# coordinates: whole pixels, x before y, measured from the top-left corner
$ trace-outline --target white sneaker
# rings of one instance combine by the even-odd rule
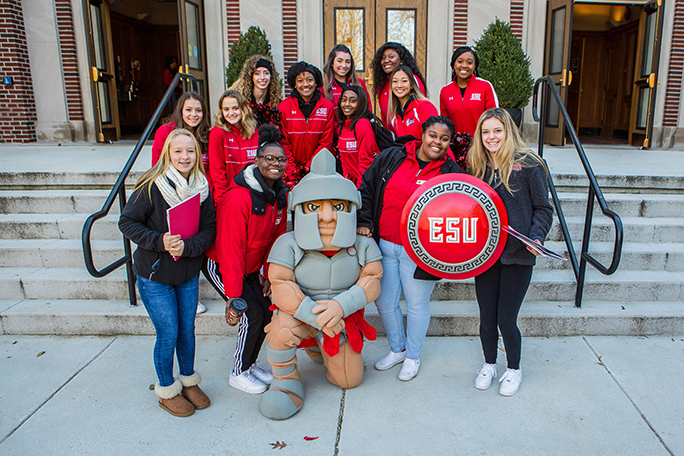
[[[501,383],[499,393],[504,396],[510,396],[514,395],[518,391],[522,378],[521,369],[508,369],[502,376],[499,381]]]
[[[264,384],[269,385],[272,383],[274,377],[272,373],[264,370],[258,363],[258,361],[250,367],[249,372],[251,374]]]
[[[197,306],[196,314],[202,314],[206,312],[207,310],[206,306],[200,302],[199,303],[198,301]]]
[[[493,378],[497,378],[496,368],[496,364],[489,364],[485,363],[481,369],[477,371],[477,376],[475,380],[475,387],[480,390],[485,390],[489,388],[491,384]]]
[[[397,353],[390,351],[389,354],[384,357],[375,363],[375,369],[380,371],[384,371],[389,369],[402,362],[406,359],[406,351],[404,351]]]
[[[231,373],[229,380],[229,385],[234,388],[249,394],[259,394],[263,393],[267,390],[268,386],[259,380],[248,371],[246,371],[237,376]]]
[[[405,381],[409,381],[413,379],[418,373],[420,364],[420,360],[415,360],[407,358],[403,362],[402,368],[398,376],[399,380]]]

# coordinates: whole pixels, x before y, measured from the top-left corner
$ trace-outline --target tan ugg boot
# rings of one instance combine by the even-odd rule
[[[201,377],[199,373],[195,372],[192,375],[188,376],[179,375],[179,379],[183,387],[181,392],[182,396],[190,402],[196,410],[206,409],[211,404],[210,400],[204,392],[200,388],[198,385],[201,381]]]
[[[182,383],[177,379],[172,385],[164,387],[157,383],[155,386],[155,392],[159,398],[159,406],[171,414],[178,417],[186,417],[192,415],[195,411],[194,406],[180,394],[182,389]]]

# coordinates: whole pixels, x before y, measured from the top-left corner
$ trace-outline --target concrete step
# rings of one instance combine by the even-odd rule
[[[602,175],[597,175],[597,180],[601,189],[605,193],[623,192],[636,193],[684,193],[684,177],[678,176],[654,176],[632,175],[616,175],[604,174]],[[585,174],[557,172],[552,172],[554,184],[559,191],[583,191],[588,189],[588,180]]]
[[[609,208],[618,214],[621,218],[630,217],[684,217],[684,194],[650,194],[628,193],[603,193]],[[561,192],[559,195],[563,212],[566,217],[586,215],[587,193]],[[594,216],[601,214],[598,203],[594,200]]]
[[[0,191],[0,213],[5,214],[51,214],[86,213],[90,214],[100,210],[110,192],[106,190],[19,190],[8,191]],[[117,200],[112,208],[112,213],[119,213],[119,205]]]
[[[83,224],[90,214],[78,213],[76,214],[0,214],[0,239],[81,239]],[[91,239],[102,240],[122,239],[122,235],[117,226],[119,215],[111,214],[94,223]]]
[[[654,243],[675,243],[684,241],[684,218],[664,218],[622,217],[625,242]],[[613,242],[615,237],[615,229],[611,219],[596,216],[592,221],[591,241],[600,242]],[[573,242],[581,242],[584,229],[584,217],[566,217],[569,233]],[[558,220],[555,218],[547,237],[547,241],[564,241]]]
[[[115,171],[95,172],[46,172],[42,171],[20,172],[0,172],[0,190],[23,190],[27,189],[36,190],[63,189],[76,189],[80,190],[87,189],[99,190],[106,189],[111,189],[119,176],[121,169]],[[126,181],[127,187],[132,187],[139,178],[144,172],[137,171],[130,174]]]
[[[625,242],[623,246],[619,270],[673,271],[684,271],[684,243],[635,243]],[[609,242],[590,242],[589,253],[607,267],[612,259],[614,244]],[[553,269],[571,269],[570,261],[562,261],[538,256],[536,270]],[[565,242],[545,242],[545,246],[569,259]],[[581,249],[581,242],[576,242],[573,247],[578,256]]]
[[[0,267],[7,268],[17,267],[22,268],[33,267],[56,268],[84,268],[84,258],[81,240],[47,240],[31,239],[29,240],[0,240]],[[93,258],[95,265],[98,269],[108,265],[124,255],[122,240],[106,241],[94,240],[92,244],[93,250]]]
[[[124,267],[101,279],[91,277],[84,268],[0,268],[0,296],[11,298],[42,299],[59,299],[126,300],[128,296]],[[684,272],[656,271],[636,271],[620,270],[612,276],[604,276],[594,270],[588,270],[585,284],[584,297],[588,300],[627,301],[675,301],[683,299],[682,284],[684,280]],[[534,301],[574,302],[576,286],[574,276],[570,270],[536,270],[526,300]],[[431,298],[436,301],[457,300],[475,300],[474,279],[461,281],[451,281],[445,280],[438,282]],[[200,299],[217,299],[218,295],[205,279],[200,279]]]
[[[579,309],[568,303],[533,301],[524,303],[517,322],[524,336],[623,335],[647,335],[684,334],[684,304],[680,302],[608,302],[586,301]],[[2,334],[113,335],[121,334],[144,335],[154,335],[154,329],[142,304],[131,308],[126,301],[57,300],[0,300],[0,322]],[[431,303],[431,318],[428,336],[478,336],[479,322],[477,302],[472,301],[436,301]],[[196,335],[235,335],[238,328],[225,325],[223,301],[205,300],[208,311],[195,319]],[[376,329],[379,335],[384,335],[384,330],[377,314],[376,307],[372,304],[366,307],[366,318]]]

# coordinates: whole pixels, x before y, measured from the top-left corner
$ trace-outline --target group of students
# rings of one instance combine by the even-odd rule
[[[274,376],[260,367],[257,360],[272,315],[267,258],[274,241],[287,230],[287,192],[308,172],[312,157],[324,148],[337,152],[343,175],[359,187],[363,203],[358,213],[358,233],[375,239],[382,253],[381,295],[375,302],[388,339],[390,353],[374,364],[381,371],[402,363],[399,379],[409,381],[419,373],[421,349],[430,320],[429,298],[438,279],[416,266],[400,243],[399,220],[406,201],[421,184],[440,174],[467,172],[454,161],[450,148],[457,132],[471,134],[474,139],[468,154],[468,172],[492,185],[504,202],[511,227],[542,243],[550,227],[552,214],[543,163],[526,147],[509,115],[501,109],[491,84],[477,77],[477,55],[470,47],[457,48],[451,60],[453,81],[441,90],[440,115],[426,97],[425,82],[409,50],[397,43],[388,43],[379,48],[371,65],[374,76],[373,92],[378,103],[382,122],[371,113],[371,98],[363,81],[357,78],[353,56],[345,45],[336,45],[322,70],[304,61],[290,67],[286,79],[292,94],[283,100],[276,67],[268,57],[254,56],[246,61],[239,80],[220,97],[212,129],[204,99],[194,92],[183,93],[169,122],[157,129],[152,152],[152,168],[140,178],[118,224],[124,235],[139,246],[133,256],[140,294],[157,333],[153,357],[158,379],[155,389],[161,407],[177,416],[187,416],[211,403],[199,387],[200,375],[194,371],[194,317],[202,308],[198,301],[198,280],[200,269],[226,302],[226,322],[235,322],[236,313],[231,304],[238,296],[247,301],[247,309],[239,321],[238,341],[228,385],[253,395],[265,392]],[[486,361],[475,381],[477,389],[487,389],[496,375],[498,328],[503,336],[509,366],[499,391],[504,395],[514,395],[520,384],[520,334],[515,321],[530,280],[535,253],[510,237],[500,258],[493,267],[475,279],[481,319],[480,336]],[[169,234],[165,210],[199,192],[201,200],[199,232],[188,240]],[[412,136],[380,152],[373,124],[383,125],[398,136]],[[407,329],[398,303],[403,292],[407,309]],[[178,360],[180,379],[173,378],[174,351]]]

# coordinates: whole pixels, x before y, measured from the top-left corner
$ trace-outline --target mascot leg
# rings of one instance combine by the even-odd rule
[[[321,351],[325,365],[327,368],[327,378],[333,384],[346,389],[353,388],[359,385],[363,378],[363,362],[362,355],[353,350],[348,341],[341,344],[339,353],[332,357],[328,356],[323,349]]]
[[[304,349],[307,354],[315,363],[319,364],[323,364],[323,359],[321,353],[321,349],[317,347],[306,347],[308,348],[304,348]]]
[[[260,403],[260,409],[263,415],[273,420],[283,420],[289,418],[300,410],[303,405],[304,394],[300,376],[297,367],[296,347],[303,339],[314,336],[316,329],[299,321],[291,315],[280,311],[272,319],[270,324],[266,326],[266,352],[268,360],[272,367],[274,379],[269,390],[262,395]]]

